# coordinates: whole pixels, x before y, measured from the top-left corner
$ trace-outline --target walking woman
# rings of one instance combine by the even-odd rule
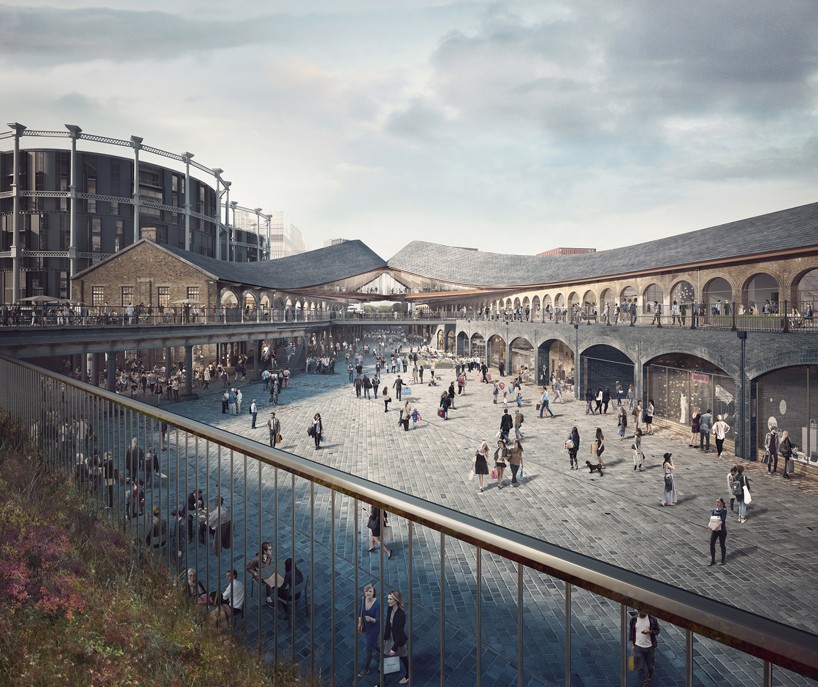
[[[643,408],[641,400],[636,402],[636,404],[631,412],[634,418],[635,425],[635,429],[639,429],[643,420]]]
[[[693,413],[691,417],[691,433],[689,441],[689,447],[695,447],[700,437],[700,422],[701,416],[698,411]]]
[[[661,502],[662,506],[675,506],[677,498],[675,487],[675,479],[674,477],[675,467],[672,462],[672,454],[665,453],[662,467],[663,475],[663,489],[661,497]]]
[[[368,552],[373,552],[377,546],[374,545],[382,546],[387,553],[387,557],[391,558],[393,554],[392,550],[382,541],[381,533],[381,529],[386,517],[382,517],[381,509],[377,506],[371,505],[368,511],[369,515],[367,523],[367,527],[370,532]]]
[[[508,450],[509,456],[509,462],[512,474],[512,479],[511,483],[513,487],[518,487],[519,483],[517,477],[518,471],[522,471],[523,465],[523,448],[519,440],[515,440],[512,448]]]
[[[406,616],[402,600],[402,596],[399,591],[391,590],[387,597],[388,610],[383,638],[385,642],[389,642],[392,647],[384,652],[386,656],[399,656],[404,675],[398,684],[409,684],[409,667],[407,639],[405,631]]]
[[[655,406],[653,400],[649,398],[645,412],[645,417],[646,431],[648,435],[653,435],[653,419],[655,411]]]
[[[380,609],[375,588],[372,584],[366,584],[363,590],[359,612],[359,623],[358,627],[359,633],[364,635],[366,655],[362,670],[358,674],[358,678],[370,674],[370,664],[373,651],[377,650],[380,637]]]
[[[478,477],[480,487],[479,488],[480,493],[484,492],[484,477],[489,474],[488,463],[489,446],[484,439],[479,449],[476,451],[473,463],[474,474]]]
[[[602,404],[603,406],[603,391],[600,386],[597,390],[595,397],[595,412],[601,414],[603,409]]]
[[[621,442],[624,438],[626,433],[628,421],[627,418],[627,412],[625,406],[619,406],[617,423],[618,427],[618,431],[620,438]]]
[[[713,426],[713,430],[717,452],[717,457],[720,458],[722,454],[726,434],[730,431],[730,427],[723,419],[722,415],[717,415],[717,421]]]
[[[568,451],[570,468],[572,470],[578,469],[577,456],[580,444],[580,438],[578,430],[575,425],[572,429],[565,442],[565,447]]]
[[[784,463],[783,478],[789,478],[788,465],[790,462],[794,453],[794,447],[787,430],[784,429],[779,447],[779,453],[784,459]]]
[[[634,436],[634,441],[632,445],[634,467],[634,471],[636,471],[638,466],[639,471],[641,471],[643,466],[644,455],[641,449],[641,443],[643,434],[641,429],[637,429]]]
[[[500,439],[497,444],[497,448],[494,454],[495,467],[497,471],[498,490],[503,488],[503,475],[504,471],[507,466],[508,450],[504,440]]]
[[[322,439],[322,434],[323,428],[320,413],[315,413],[313,420],[313,435],[315,447],[315,451],[316,450],[320,449],[320,443]]]
[[[602,455],[605,449],[604,438],[601,428],[597,427],[595,438],[591,448],[591,453],[596,457],[597,463],[600,468],[604,468],[604,462],[602,459]]]
[[[750,494],[750,483],[749,479],[744,473],[744,465],[736,465],[737,473],[733,480],[733,492],[738,502],[739,510],[739,523],[746,523],[746,517],[748,501]],[[747,494],[743,493],[746,487]]]
[[[630,412],[633,410],[635,401],[635,392],[633,386],[634,385],[630,385],[627,392],[628,410]]]
[[[724,498],[718,498],[714,507],[711,511],[709,527],[711,531],[710,542],[710,550],[711,560],[709,565],[713,567],[716,563],[716,542],[719,542],[721,553],[721,565],[725,565],[726,561],[726,541],[727,531],[726,527],[727,515],[727,510]]]

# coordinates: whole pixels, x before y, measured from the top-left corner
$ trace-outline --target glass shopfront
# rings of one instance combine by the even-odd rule
[[[648,398],[653,400],[657,417],[689,427],[691,414],[711,409],[714,418],[720,414],[728,425],[735,427],[736,395],[734,380],[709,362],[694,356],[679,355],[661,357],[648,366]]]
[[[780,433],[787,429],[791,440],[797,448],[797,459],[812,465],[818,464],[818,366],[797,366],[774,371],[761,376],[754,382],[755,402],[754,408],[755,444],[758,458],[764,453],[764,443],[766,435],[774,428]]]

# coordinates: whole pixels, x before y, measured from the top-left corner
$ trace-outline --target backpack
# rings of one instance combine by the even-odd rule
[[[733,478],[732,487],[732,493],[734,497],[741,497],[743,494],[743,490],[741,480],[739,477]]]
[[[522,413],[520,416],[520,425],[522,425],[524,421],[524,416]]]

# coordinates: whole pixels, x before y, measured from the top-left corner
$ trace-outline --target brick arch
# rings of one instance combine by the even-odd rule
[[[776,350],[760,357],[754,357],[748,364],[746,368],[746,377],[753,381],[767,373],[791,367],[796,367],[808,365],[818,365],[818,348],[807,348],[782,350],[776,347]]]
[[[719,368],[727,375],[738,381],[740,377],[739,356],[738,349],[729,351],[729,354],[721,349],[716,349],[706,346],[704,342],[696,342],[691,344],[687,343],[683,346],[671,343],[651,349],[651,357],[642,361],[643,367],[647,366],[654,360],[662,356],[675,354],[686,355],[691,355],[707,361]]]
[[[224,287],[219,291],[218,304],[219,306],[234,305],[239,305],[242,301],[235,289]]]

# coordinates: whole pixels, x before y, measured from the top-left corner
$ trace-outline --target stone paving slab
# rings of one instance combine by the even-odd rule
[[[425,419],[407,433],[397,427],[396,400],[385,414],[380,400],[357,399],[345,375],[297,375],[276,409],[285,439],[281,448],[624,567],[816,633],[816,494],[795,481],[769,477],[755,464],[748,464],[754,498],[746,524],[728,521],[728,566],[709,568],[707,517],[714,498],[726,494],[726,474],[732,462],[682,446],[669,432],[642,439],[648,463],[644,472],[633,472],[628,441],[618,442],[615,415],[586,417],[583,403],[556,404],[556,419],[537,419],[533,405],[539,393],[536,387],[526,387],[524,442],[527,479],[519,489],[490,487],[481,495],[466,476],[480,439],[493,440],[503,407],[492,403],[489,387],[471,380],[447,422],[436,417],[437,400],[444,389],[413,384],[411,401]],[[483,620],[483,684],[516,684],[517,578],[512,565],[484,554],[481,592]],[[564,593],[562,584],[528,573],[524,576],[525,684],[562,684],[564,680]],[[619,606],[576,589],[573,596],[572,685],[618,685]],[[447,541],[446,633],[447,684],[475,684],[474,621],[476,609],[475,551]],[[415,684],[436,684],[439,659],[439,535],[416,527],[413,551]],[[380,575],[380,557],[366,553],[365,516],[359,516],[357,538],[352,523],[353,499],[337,498],[336,563],[346,565],[343,579],[351,597],[342,620],[336,611],[336,663],[343,665],[341,650],[352,652],[349,633],[356,595],[348,581],[357,560],[360,586]],[[219,393],[172,405],[172,411],[266,443],[268,409],[262,384],[243,385],[245,410],[253,396],[260,401],[259,429],[250,430],[250,415],[221,415]],[[759,661],[738,661],[735,653],[718,644],[697,638],[696,684],[721,684],[727,669],[738,682],[760,683]],[[606,471],[603,477],[569,469],[563,441],[574,424],[581,433],[580,463],[587,454],[595,427],[601,426],[606,435]],[[656,685],[684,684],[684,634],[668,627],[661,636]],[[392,522],[391,534],[397,558],[384,565],[385,583],[406,591],[406,523]],[[661,454],[671,450],[677,469],[678,506],[661,509]],[[297,483],[296,547],[303,560],[310,526],[308,485]],[[317,547],[330,547],[329,495],[317,489],[315,533]],[[252,512],[259,476],[253,470],[248,477],[248,556],[257,550],[258,521]],[[328,441],[316,452],[305,431],[315,411],[321,412]],[[291,493],[279,473],[279,522],[290,522]],[[332,574],[327,561],[316,562],[315,586],[325,598]],[[815,684],[793,675],[775,670],[775,684]],[[266,495],[261,514],[266,523],[272,519],[272,497]],[[261,489],[271,493],[272,469],[264,467]],[[211,458],[210,477],[212,490],[220,467]],[[316,663],[329,666],[327,646]],[[346,677],[352,677],[352,657],[347,655]],[[320,620],[330,626],[323,604]],[[384,375],[383,382],[391,385],[395,375]],[[236,507],[244,492],[233,492]],[[440,370],[446,382],[454,374]]]

